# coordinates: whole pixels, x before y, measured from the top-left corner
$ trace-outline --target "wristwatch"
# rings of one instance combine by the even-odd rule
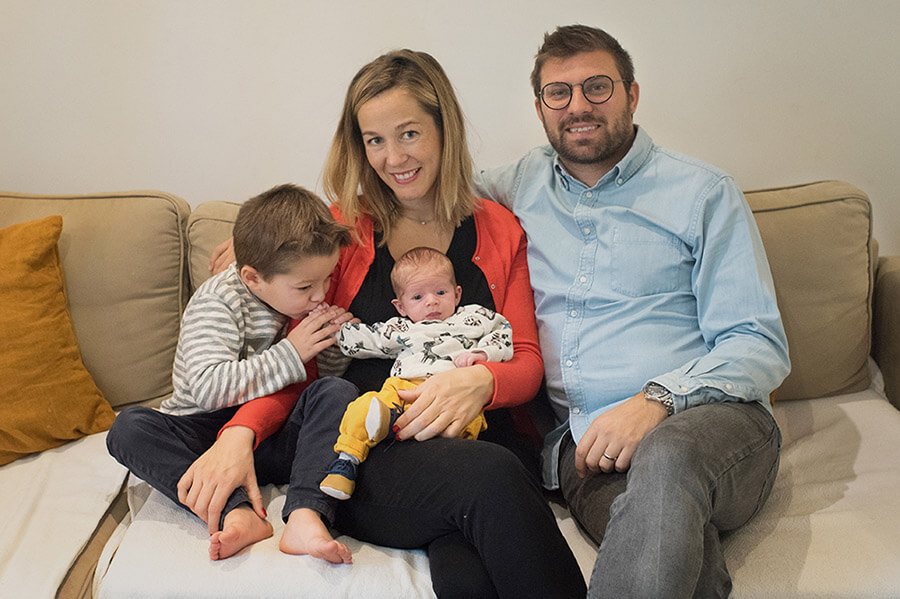
[[[643,391],[646,399],[658,402],[665,407],[668,416],[674,415],[675,409],[672,393],[666,387],[654,382],[649,382],[644,386]]]

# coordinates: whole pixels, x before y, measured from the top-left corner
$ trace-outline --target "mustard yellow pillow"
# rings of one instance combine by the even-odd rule
[[[62,228],[62,217],[51,216],[44,219],[17,224],[0,231],[0,366],[0,466],[32,453],[55,447],[83,436],[108,429],[116,416],[84,366],[68,308],[63,273],[57,244]]]

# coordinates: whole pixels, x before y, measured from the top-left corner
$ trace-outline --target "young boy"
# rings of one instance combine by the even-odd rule
[[[468,305],[457,308],[461,297],[461,288],[457,285],[452,263],[444,254],[431,248],[422,247],[411,250],[398,259],[391,272],[391,281],[396,297],[392,302],[400,316],[371,326],[347,322],[340,329],[339,340],[342,353],[355,358],[374,358],[395,357],[391,373],[380,391],[363,394],[347,407],[340,425],[340,435],[333,449],[339,454],[320,485],[322,492],[338,499],[347,499],[354,493],[357,465],[365,460],[370,449],[386,437],[396,419],[406,407],[398,397],[397,390],[414,388],[431,375],[458,367],[470,366],[479,361],[506,361],[513,356],[511,325],[503,316],[479,305]],[[459,437],[475,439],[487,426],[482,412],[462,430]]]
[[[293,553],[317,553],[305,549],[311,535],[330,543],[330,561],[350,562],[349,550],[331,538],[321,518],[332,519],[334,501],[318,492],[317,481],[334,456],[331,445],[317,440],[334,427],[344,406],[359,394],[354,385],[331,377],[316,381],[316,355],[334,342],[339,326],[352,318],[348,312],[322,304],[341,247],[351,242],[348,229],[335,221],[321,199],[304,189],[283,184],[245,202],[239,210],[233,233],[236,262],[200,286],[184,311],[173,370],[173,395],[162,403],[160,411],[139,407],[121,412],[109,432],[107,442],[110,453],[131,471],[180,505],[192,505],[178,483],[194,463],[230,427],[242,426],[240,417],[233,419],[241,404],[289,402],[281,415],[291,414],[283,426],[278,422],[254,439],[255,474],[261,484],[291,482],[282,518],[301,511],[306,519],[296,519],[291,531]],[[273,534],[259,497],[250,498],[242,486],[230,495],[217,522],[209,521],[211,559],[227,558],[246,546]],[[301,520],[305,529],[296,529]]]

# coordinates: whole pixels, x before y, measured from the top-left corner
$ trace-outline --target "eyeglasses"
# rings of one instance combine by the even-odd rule
[[[564,110],[571,102],[574,87],[580,86],[584,96],[591,104],[602,104],[608,101],[613,95],[615,82],[628,83],[624,80],[614,80],[605,75],[597,75],[588,78],[579,84],[572,85],[565,82],[552,82],[545,85],[540,91],[539,95],[544,104],[551,110]]]

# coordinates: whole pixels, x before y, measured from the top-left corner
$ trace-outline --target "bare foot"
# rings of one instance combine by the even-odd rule
[[[338,564],[352,564],[352,555],[350,550],[343,544],[333,539],[317,512],[306,508],[302,508],[293,511],[290,516],[283,532],[279,545],[281,552],[297,555],[308,555]]]
[[[225,517],[222,530],[215,533],[210,537],[209,555],[211,560],[218,560],[228,558],[247,546],[251,544],[269,537],[273,535],[273,527],[267,520],[260,518],[248,505],[243,505],[228,513]]]

